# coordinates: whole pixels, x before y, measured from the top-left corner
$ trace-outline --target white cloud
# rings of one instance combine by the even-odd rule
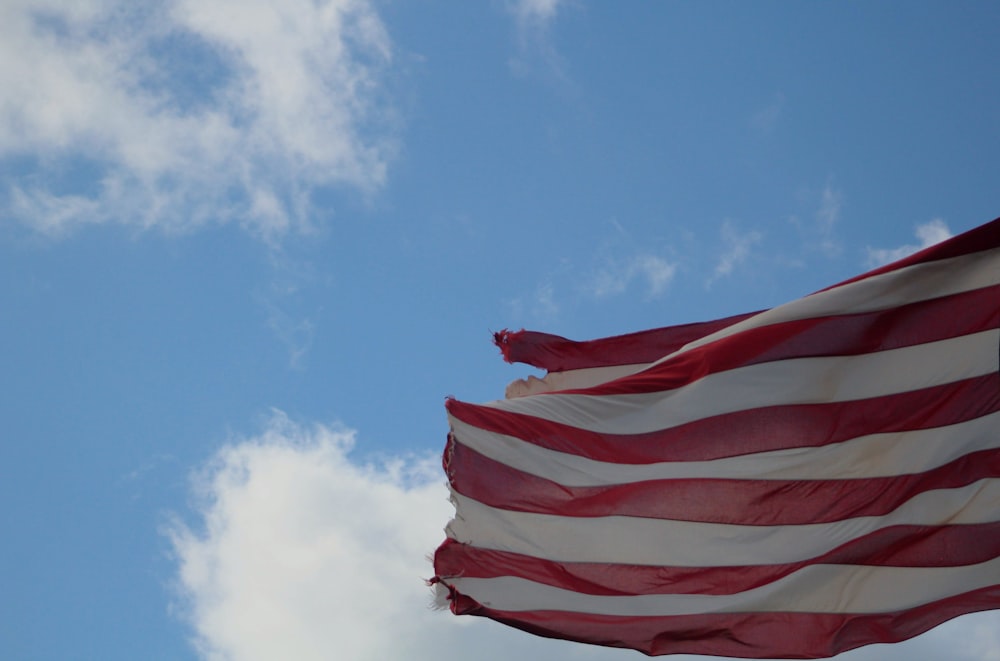
[[[178,0],[150,5],[113,0],[68,3],[51,0],[13,0],[0,7],[0,162],[13,174],[1,200],[0,212],[46,233],[57,234],[86,223],[114,223],[179,231],[206,223],[236,221],[267,239],[310,226],[309,193],[317,187],[343,185],[368,193],[382,186],[393,150],[388,107],[381,99],[381,73],[391,60],[391,42],[368,0],[290,0],[278,4],[261,0]]]
[[[347,456],[355,440],[351,431],[321,426],[304,429],[278,413],[261,436],[224,447],[198,480],[205,531],[197,533],[179,524],[170,533],[180,563],[179,582],[190,608],[189,615],[204,659],[329,659],[334,649],[341,658],[360,659],[402,658],[415,640],[430,643],[420,631],[442,615],[429,611],[430,593],[421,580],[434,573],[424,556],[443,539],[442,527],[452,513],[437,463],[430,459],[398,459],[365,465],[353,463]]]
[[[918,225],[914,231],[919,244],[907,244],[893,248],[881,249],[867,247],[868,256],[867,261],[869,267],[876,267],[896,261],[925,248],[951,238],[952,234],[946,223],[940,219],[933,219],[925,223]]]
[[[655,298],[664,292],[676,273],[676,266],[657,256],[645,254],[635,256],[623,262],[612,262],[599,271],[594,279],[590,293],[597,298],[602,298],[623,293],[633,281],[638,280],[645,282],[647,295]]]
[[[421,580],[433,572],[425,556],[443,540],[442,528],[452,515],[437,457],[389,457],[365,463],[351,456],[356,433],[339,427],[299,425],[277,412],[259,436],[234,442],[223,449],[196,476],[198,526],[174,523],[168,531],[177,558],[179,595],[201,659],[237,661],[330,659],[431,661],[443,657],[486,661],[545,658],[552,661],[634,659],[634,652],[542,639],[486,620],[430,610],[431,594]],[[917,661],[998,659],[1000,618],[996,612],[963,617],[905,644],[868,646],[837,658],[847,661]],[[705,657],[680,656],[691,661]]]
[[[180,606],[194,634],[194,644],[201,658],[221,661],[324,660],[339,658],[363,661],[399,659],[432,661],[443,656],[498,661],[514,658],[587,659],[629,658],[627,653],[540,639],[492,622],[431,610],[432,592],[422,581],[434,573],[426,557],[444,538],[443,527],[453,515],[438,457],[389,457],[365,463],[351,457],[356,433],[342,428],[298,425],[277,412],[260,435],[225,446],[195,478],[199,526],[175,522],[168,531],[177,559]]]
[[[707,282],[709,286],[717,280],[731,274],[736,267],[746,261],[753,246],[761,241],[762,235],[759,231],[753,230],[745,232],[740,232],[732,221],[726,220],[723,224],[721,231],[724,247],[723,251],[711,277]]]

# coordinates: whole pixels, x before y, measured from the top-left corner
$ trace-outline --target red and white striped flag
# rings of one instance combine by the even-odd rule
[[[1000,219],[910,257],[769,311],[583,343],[531,332],[498,334],[505,357],[549,369],[547,379],[515,383],[504,400],[478,405],[450,399],[447,404],[451,432],[443,459],[457,513],[434,557],[436,582],[456,614],[482,615],[540,635],[640,650],[648,654],[692,653],[742,657],[822,658],[866,644],[907,639],[960,614],[1000,607]]]

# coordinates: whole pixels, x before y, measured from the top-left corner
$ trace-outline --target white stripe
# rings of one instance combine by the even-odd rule
[[[810,295],[761,313],[689,343],[674,353],[680,353],[750,329],[795,320],[887,310],[902,305],[970,291],[1000,283],[1000,247],[967,255],[919,264],[867,278]]]
[[[921,493],[886,515],[853,518],[829,523],[773,526],[754,526],[667,520],[622,516],[592,517],[570,517],[503,510],[490,507],[453,491],[452,498],[456,506],[456,517],[447,527],[448,535],[458,541],[487,549],[507,551],[560,562],[587,562],[696,567],[784,564],[815,558],[855,538],[895,525],[927,525],[987,523],[1000,520],[1000,479],[985,479],[961,488],[933,490]]]
[[[744,592],[728,595],[679,594],[671,595],[605,596],[583,594],[515,577],[449,579],[447,583],[487,607],[505,611],[562,611],[617,616],[671,616],[692,614],[773,612],[873,614],[895,612],[1000,583],[1000,557],[976,565],[938,568],[882,567],[846,565],[813,565],[773,582]]]
[[[642,363],[589,368],[584,368],[559,372],[549,372],[543,379],[533,376],[510,383],[505,390],[505,397],[509,399],[537,394],[562,390],[579,389],[590,387],[636,373],[648,367],[651,363]]]
[[[1000,412],[949,426],[902,432],[873,434],[838,443],[816,447],[791,448],[705,461],[670,461],[647,464],[621,464],[594,460],[541,447],[514,437],[485,430],[449,416],[454,436],[458,442],[489,458],[521,471],[570,487],[602,486],[668,479],[741,479],[776,480],[860,479],[920,473],[936,468],[974,451],[1000,448]],[[740,429],[733,429],[733,445],[739,447]]]
[[[769,406],[849,401],[884,396],[953,382],[998,371],[999,328],[923,344],[861,355],[791,359],[752,365],[710,375],[675,390],[625,395],[548,394],[491,402],[487,406],[557,422],[600,433],[637,434],[670,428],[711,416]]]

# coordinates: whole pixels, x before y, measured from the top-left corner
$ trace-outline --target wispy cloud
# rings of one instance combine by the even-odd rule
[[[544,319],[553,319],[558,315],[559,307],[556,301],[556,296],[554,286],[549,282],[545,282],[538,287],[533,298],[534,312],[534,316]]]
[[[840,245],[835,236],[835,228],[840,216],[842,200],[841,193],[833,188],[831,184],[827,184],[821,192],[819,209],[816,213],[816,226],[820,239],[819,249],[832,257],[840,252]]]
[[[325,287],[330,280],[310,262],[294,259],[282,246],[269,251],[268,258],[272,270],[270,282],[256,291],[254,298],[264,314],[267,327],[287,351],[289,368],[297,370],[306,369],[306,358],[313,345],[317,332],[318,324],[316,320],[321,307],[307,303],[315,298],[310,295],[315,289]]]
[[[799,231],[804,242],[803,250],[807,252],[819,252],[831,258],[839,255],[843,249],[837,235],[837,226],[840,219],[843,201],[843,193],[828,181],[818,193],[814,190],[802,193],[804,204],[816,210],[798,215],[792,215],[789,220]],[[812,221],[808,220],[811,215]]]
[[[0,165],[7,170],[8,189],[0,194],[0,213],[53,236],[87,223],[111,223],[176,231],[211,223],[236,222],[268,240],[310,226],[310,195],[317,187],[346,186],[368,194],[383,185],[394,148],[390,106],[384,100],[382,74],[393,58],[390,39],[370,3],[363,0],[291,1],[276,4],[262,0],[179,0],[171,3],[137,4],[121,1],[64,3],[51,0],[14,0],[0,9]]]
[[[774,95],[769,103],[753,114],[750,121],[751,126],[755,131],[766,134],[774,131],[784,110],[785,104],[785,95],[779,92]]]
[[[897,260],[952,237],[952,233],[945,222],[941,219],[933,219],[925,223],[917,225],[914,233],[919,242],[915,244],[906,244],[893,248],[882,249],[867,247],[867,262],[869,267],[877,267]]]
[[[506,300],[505,303],[512,318],[526,320],[525,323],[538,324],[548,324],[554,322],[559,317],[560,305],[556,288],[551,281],[547,280],[540,283],[531,293]]]
[[[267,314],[267,326],[271,331],[284,346],[288,353],[288,366],[293,369],[304,369],[304,358],[312,346],[316,330],[314,322],[307,317],[296,317],[291,314],[275,299],[263,298],[262,302]]]
[[[647,254],[639,254],[625,260],[610,262],[598,271],[592,282],[590,293],[598,299],[624,293],[634,281],[644,283],[645,294],[650,297],[659,297],[673,280],[677,266],[658,256]]]
[[[723,249],[712,275],[705,285],[710,286],[716,281],[731,274],[735,268],[746,261],[750,254],[752,247],[760,242],[763,236],[758,230],[740,231],[732,221],[727,220],[722,224],[721,234],[723,245]]]
[[[561,0],[514,0],[508,3],[508,9],[522,26],[533,26],[545,28],[556,16]]]
[[[516,55],[510,59],[509,64],[513,72],[522,75],[532,70],[536,62],[540,62],[550,72],[561,78],[565,77],[563,61],[550,41],[549,30],[561,7],[565,7],[565,0],[508,0],[505,5],[515,22],[518,51]]]
[[[680,270],[668,244],[655,250],[660,239],[646,236],[640,241],[633,237],[625,225],[613,218],[608,221],[611,231],[595,238],[588,246],[597,245],[592,254],[571,258],[566,256],[546,261],[545,271],[536,281],[540,284],[506,301],[510,314],[527,325],[552,322],[563,312],[572,312],[582,306],[592,309],[594,304],[608,301],[625,294],[634,299],[650,300],[664,296]]]

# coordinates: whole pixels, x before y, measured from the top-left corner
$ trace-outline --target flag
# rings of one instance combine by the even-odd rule
[[[689,653],[751,658],[818,658],[869,644],[906,640],[960,614],[1000,607],[1000,219],[916,254],[777,308],[712,322],[660,329],[588,342],[528,331],[498,333],[496,340],[507,358],[548,369],[548,377],[513,384],[506,399],[479,405],[448,399],[449,436],[443,460],[456,512],[434,557],[435,583],[454,613],[483,616],[543,636],[635,649],[651,655]]]

